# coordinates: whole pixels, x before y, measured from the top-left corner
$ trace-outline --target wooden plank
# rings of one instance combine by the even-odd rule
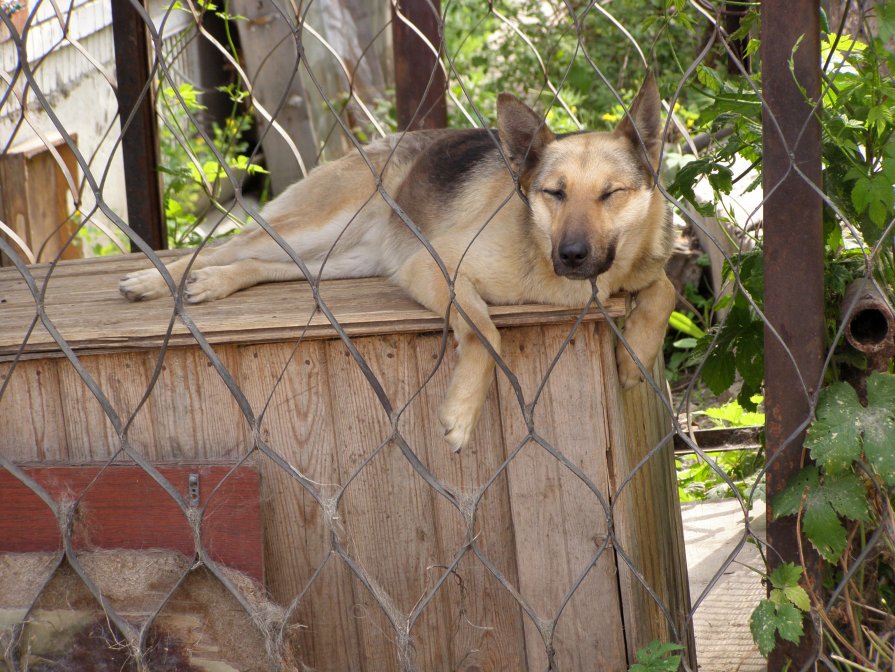
[[[252,450],[251,429],[235,398],[208,357],[197,348],[180,348],[167,351],[158,381],[152,391],[145,407],[137,417],[130,436],[145,456],[155,461],[206,460],[235,460],[245,456]],[[239,385],[241,361],[236,346],[218,345],[214,351],[235,382]],[[127,358],[141,364],[145,377],[133,384],[139,389],[147,388],[158,357],[155,352],[126,353]],[[109,355],[89,358],[104,364]]]
[[[607,538],[606,514],[598,499],[576,475],[538,444],[528,443],[508,466],[509,487],[515,533],[520,592],[542,620],[556,619],[565,597]],[[608,501],[605,458],[609,439],[598,409],[606,403],[601,383],[602,365],[592,354],[598,346],[588,325],[583,325],[556,365],[535,408],[534,429],[588,476]],[[556,667],[563,670],[626,669],[626,659],[614,559],[608,547],[560,614],[554,639]],[[527,404],[531,401],[569,330],[560,326],[511,330],[505,333],[502,347],[507,364],[519,379]],[[510,385],[499,375],[501,412],[506,450],[512,452],[527,433],[522,411]],[[548,661],[542,636],[529,617],[525,621],[527,670],[546,670]]]
[[[690,606],[682,525],[674,468],[673,443],[670,439],[634,474],[635,467],[670,433],[671,420],[661,401],[650,386],[642,384],[626,392],[619,390],[616,373],[614,339],[608,325],[595,325],[600,337],[596,344],[604,368],[603,384],[607,391],[604,420],[610,434],[609,469],[614,500],[616,537],[621,548],[670,613],[672,623],[622,559],[618,560],[619,581],[628,652],[631,661],[636,651],[653,640],[672,641],[687,646],[692,668],[696,665],[691,628],[686,621]],[[658,360],[652,373],[659,386],[665,386],[663,363]],[[673,636],[672,622],[681,636]],[[631,480],[622,484],[633,473]]]
[[[67,243],[78,227],[72,219],[69,204],[69,183],[55,158],[38,137],[32,141],[13,146],[0,159],[0,217],[27,245],[38,260],[50,261],[58,256],[64,259],[74,259],[82,256],[79,247]],[[48,139],[59,154],[73,183],[77,183],[77,163],[71,150],[61,137],[54,133]],[[0,254],[0,265],[11,266],[11,260]]]
[[[129,255],[126,262],[58,263],[47,286],[45,301],[46,313],[72,348],[79,352],[100,352],[154,348],[161,346],[173,312],[172,298],[142,303],[126,302],[117,291],[118,278],[129,270],[147,267],[142,255]],[[331,338],[336,334],[327,318],[318,311],[309,285],[304,282],[262,284],[216,302],[187,307],[187,312],[210,342],[272,342],[293,339],[304,333],[306,338]],[[417,305],[397,287],[381,278],[326,281],[321,286],[321,295],[346,331],[353,336],[397,332],[415,333],[440,330],[443,318]],[[11,359],[20,348],[24,332],[36,314],[35,300],[16,269],[0,269],[0,361]],[[497,326],[513,326],[548,322],[565,323],[574,321],[579,311],[543,305],[495,306],[490,310]],[[38,325],[24,349],[28,356],[60,356],[59,347],[42,325]],[[178,318],[174,325],[171,345],[192,345],[196,341]],[[606,303],[610,317],[625,314],[626,299],[619,295]],[[586,319],[598,321],[603,317],[593,310]],[[47,272],[47,266],[39,267],[37,278]]]
[[[351,356],[339,341],[327,342],[327,361],[335,403],[334,423],[341,483],[345,484],[354,476],[341,500],[338,513],[343,530],[341,543],[373,584],[376,595],[354,580],[354,606],[367,616],[358,623],[362,660],[370,662],[366,670],[400,670],[395,631],[378,604],[387,603],[397,618],[406,617],[425,592],[430,566],[446,564],[437,547],[430,489],[415,473],[395,444],[388,444],[374,456],[379,446],[391,433],[389,417]],[[412,348],[403,337],[394,336],[355,341],[355,345],[366,359],[396,409],[415,392],[416,362],[410,359]],[[415,646],[446,646],[446,641],[430,642],[420,639]]]
[[[435,631],[433,620],[442,618],[441,631],[449,629],[450,661],[418,660],[421,669],[522,670],[525,666],[523,618],[519,605],[470,549],[443,586],[412,632],[416,636]],[[457,455],[449,450],[437,419],[437,410],[445,396],[457,357],[449,340],[444,360],[437,369],[442,340],[440,334],[413,338],[418,370],[417,385],[426,384],[411,404],[414,414],[402,419],[400,427],[421,459],[438,481],[448,486],[469,504],[498,470],[504,459],[501,419],[495,384],[489,395],[469,445]],[[470,537],[485,550],[488,558],[514,585],[518,582],[513,528],[507,479],[503,474],[490,485],[478,505]],[[442,557],[452,558],[468,540],[466,522],[440,497],[434,497],[435,526]],[[445,570],[436,566],[429,574],[433,583]]]
[[[309,590],[293,616],[292,644],[297,656],[315,670],[337,672],[354,669],[361,656],[359,649],[356,612],[353,607],[352,579],[341,561],[330,555],[330,540],[321,505],[285,470],[271,459],[259,456],[257,461],[262,473],[262,508],[265,525],[265,563],[268,579],[267,590],[280,605],[289,605],[304,589]],[[240,384],[256,413],[262,416],[260,428],[261,437],[280,457],[319,487],[324,496],[331,497],[337,490],[340,478],[337,467],[339,445],[335,442],[325,345],[320,341],[304,343],[298,351],[290,344],[254,345],[239,347]],[[323,572],[309,585],[313,575],[325,562]]]
[[[192,557],[195,550],[193,535],[184,513],[148,474],[140,467],[113,465],[96,478],[101,467],[25,467],[27,475],[46,489],[57,501],[78,499],[78,518],[74,531],[73,542],[75,550],[118,549],[171,549]],[[212,560],[243,572],[262,583],[263,579],[261,516],[258,473],[250,467],[240,467],[231,473],[232,466],[183,465],[176,467],[160,467],[159,472],[186,498],[189,474],[199,474],[199,506],[206,506],[202,526],[203,542]],[[9,472],[2,470],[0,474],[0,508],[5,513],[0,519],[0,551],[13,553],[55,551],[61,547],[59,528],[54,515],[32,491]]]
[[[0,386],[5,386],[0,401],[0,452],[7,457],[18,462],[57,462],[66,460],[69,456],[66,438],[64,416],[62,412],[58,373],[55,361],[39,361],[18,362],[14,367],[8,363],[0,363]]]

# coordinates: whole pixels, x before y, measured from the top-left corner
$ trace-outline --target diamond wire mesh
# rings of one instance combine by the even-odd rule
[[[167,337],[150,365],[149,384],[125,414],[117,409],[109,394],[56,327],[45,306],[46,294],[61,259],[61,252],[51,258],[45,277],[34,276],[26,263],[49,256],[13,237],[2,237],[0,245],[34,299],[34,316],[22,341],[22,350],[7,360],[0,401],[14,380],[24,347],[38,325],[48,330],[73,371],[97,401],[113,430],[95,482],[102,478],[105,469],[124,459],[139,466],[182,511],[195,539],[195,564],[203,566],[237,603],[263,640],[266,658],[260,665],[291,669],[304,663],[293,649],[297,613],[328,571],[348,572],[352,582],[362,584],[373,607],[382,613],[374,626],[387,628],[395,669],[449,669],[444,661],[421,660],[418,633],[439,597],[455,581],[463,589],[461,566],[472,555],[523,613],[527,627],[535,627],[547,669],[564,669],[556,657],[556,633],[567,606],[610,549],[621,570],[648,593],[664,619],[672,642],[688,644],[687,627],[747,543],[764,544],[753,531],[748,510],[774,457],[742,492],[715,459],[696,444],[680,418],[688,415],[697,380],[715,350],[729,344],[716,332],[694,376],[673,402],[663,382],[645,370],[646,384],[672,428],[608,492],[536,426],[535,416],[550,375],[582,332],[588,307],[602,310],[601,298],[594,293],[553,353],[550,352],[543,379],[529,392],[503,355],[493,349],[460,305],[455,304],[458,317],[468,322],[494,358],[526,428],[503,462],[470,493],[443,482],[408,436],[414,432],[405,419],[444,360],[450,357],[448,326],[436,340],[434,367],[421,377],[419,389],[397,395],[380,380],[381,366],[371,363],[371,351],[355,342],[331,311],[325,291],[300,258],[244,197],[241,177],[181,85],[184,75],[176,73],[192,43],[210,45],[244,89],[259,121],[258,146],[272,134],[292,152],[292,173],[303,172],[330,151],[333,155],[352,147],[364,155],[363,137],[386,133],[386,77],[380,71],[391,22],[404,20],[379,14],[380,24],[368,30],[369,44],[350,43],[332,24],[351,15],[345,7],[318,2],[296,7],[262,3],[261,12],[248,19],[231,15],[230,23],[249,22],[254,27],[272,22],[283,32],[275,48],[291,52],[290,83],[274,93],[261,90],[234,53],[232,35],[217,36],[205,19],[214,9],[185,2],[153,18],[140,8],[153,41],[153,71],[160,98],[188,120],[186,127],[163,121],[179,144],[186,145],[186,130],[199,136],[225,174],[224,182],[233,182],[235,204],[218,206],[228,218],[238,207],[260,224],[308,278],[317,310],[328,320],[355,368],[354,383],[367,384],[387,428],[379,443],[365,451],[340,486],[322,484],[292,464],[286,456],[265,438],[265,421],[279,386],[287,384],[292,356],[302,350],[301,336],[276,374],[276,384],[265,397],[251,401],[232,370],[227,354],[211,343],[180,298],[181,288],[167,278],[177,299],[170,314],[169,337],[176,324],[185,325],[244,421],[243,444],[235,453],[240,464],[263,459],[287,476],[314,505],[327,541],[303,588],[275,609],[265,609],[249,598],[237,579],[210,556],[203,541],[203,508],[195,509],[141,449],[134,431],[140,412],[163,377],[168,349]],[[30,128],[61,166],[80,217],[78,230],[90,224],[109,234],[119,247],[127,247],[116,231],[123,232],[159,270],[163,260],[144,245],[109,201],[108,180],[114,180],[115,164],[105,144],[118,145],[117,115],[105,120],[100,143],[83,154],[73,135],[81,131],[57,112],[52,56],[63,50],[86,69],[98,74],[112,91],[115,82],[108,60],[89,48],[101,49],[93,34],[79,28],[78,10],[89,5],[65,5],[46,0],[31,6],[24,27],[13,22],[11,11],[3,11],[3,23],[10,36],[6,41],[2,74],[7,89],[0,100],[4,153]],[[742,508],[742,534],[681,623],[652,586],[616,534],[615,504],[634,478],[677,438],[715,471]],[[477,524],[483,501],[521,453],[535,451],[554,460],[592,497],[600,527],[606,527],[601,541],[583,568],[577,568],[565,593],[548,614],[534,606],[480,544]],[[424,568],[436,577],[410,607],[395,600],[356,552],[351,521],[342,520],[353,483],[361,481],[379,457],[396,449],[410,467],[408,477],[422,479],[433,496],[463,521],[463,541],[442,563]],[[481,7],[462,43],[485,21],[496,21],[500,43],[482,44],[491,49],[510,46],[498,59],[533,58],[533,76],[525,82],[569,128],[582,126],[570,79],[584,74],[624,105],[626,97],[619,91],[628,71],[642,72],[641,61],[656,56],[666,44],[658,37],[651,46],[648,58],[608,3],[550,5],[554,39],[538,43],[530,17],[513,5]],[[58,521],[63,550],[6,640],[6,661],[15,670],[24,667],[23,631],[54,572],[72,571],[101,606],[113,646],[134,670],[160,667],[158,635],[152,629],[166,605],[198,569],[186,566],[140,623],[112,605],[95,577],[85,568],[81,552],[72,545],[80,502],[90,490],[55,498],[20,465],[35,460],[26,451],[0,455],[0,465],[44,502]],[[692,62],[679,62],[680,74],[665,110],[675,110],[679,97],[694,84],[698,68],[708,57],[729,56],[735,72],[747,77],[745,92],[763,104],[761,91],[724,23],[731,8],[704,2],[668,4],[668,12],[695,11],[707,27]],[[659,188],[690,226],[696,228],[728,265],[733,279],[731,288],[763,320],[761,299],[742,277],[744,244],[759,236],[761,206],[777,187],[743,210],[733,247],[724,239],[733,234],[723,228],[710,228],[691,206],[662,187]],[[814,594],[812,618],[808,623],[844,642],[835,611],[842,609],[854,578],[871,556],[891,548],[891,532],[882,524],[844,561],[838,583],[826,595]],[[481,84],[465,71],[471,64],[450,44],[440,55],[454,116],[459,122],[487,126],[493,110],[481,105]],[[892,290],[880,281],[893,228],[891,208],[878,240],[870,249],[861,245],[864,282],[876,286],[891,305]],[[610,34],[631,53],[626,68],[609,74],[593,54],[592,34]],[[308,137],[292,138],[276,120],[287,116],[297,94],[308,107],[325,106],[326,114],[309,113]],[[852,220],[856,217],[848,206],[814,187],[842,225],[848,239],[863,241],[862,229]],[[371,198],[382,197],[434,258],[438,252],[379,182]],[[870,7],[848,2],[838,32],[843,33],[850,15],[869,30]],[[57,132],[81,169],[80,183],[56,150],[48,131]],[[693,149],[699,143],[688,135],[685,122],[674,113],[666,121],[666,132],[676,128],[681,144]],[[892,515],[884,482],[869,477],[881,516]],[[811,410],[791,439],[808,427],[818,403],[817,395],[808,392],[820,386],[803,381],[803,393]],[[848,68],[847,59],[827,57],[825,92],[832,90],[836,69]],[[844,334],[844,320],[828,348],[824,369],[829,370]],[[176,43],[164,29],[180,11],[188,18],[178,26]],[[445,3],[444,12],[471,12],[470,6]],[[453,291],[453,274],[439,260],[439,268]],[[773,324],[764,323],[772,337],[785,344]],[[461,667],[474,652],[454,661],[450,670]],[[49,42],[32,52],[37,34]],[[572,54],[558,58],[572,36]],[[789,170],[805,178],[794,157]],[[611,319],[606,322],[616,337],[624,338]],[[202,230],[195,241],[215,232],[214,226]],[[320,46],[331,61],[324,68]],[[314,667],[326,667],[326,661],[312,661]],[[826,651],[821,657],[834,670]],[[258,160],[257,147],[248,162]]]

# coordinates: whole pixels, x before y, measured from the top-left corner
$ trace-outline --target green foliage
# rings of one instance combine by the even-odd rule
[[[674,653],[683,649],[681,645],[653,640],[647,646],[637,650],[635,663],[629,667],[629,672],[677,672],[681,663],[681,656]]]
[[[861,405],[854,390],[847,383],[836,383],[824,389],[819,399],[815,421],[808,430],[806,445],[818,466],[807,466],[774,501],[775,515],[779,517],[801,513],[803,529],[807,537],[822,556],[830,563],[837,563],[847,547],[847,531],[842,522],[872,523],[870,498],[866,481],[867,474],[874,474],[884,487],[895,487],[895,374],[872,373],[867,382],[867,407]],[[854,470],[857,464],[864,466],[859,473]]]
[[[258,165],[250,163],[247,155],[248,143],[242,139],[253,123],[249,115],[238,111],[238,105],[243,96],[241,91],[224,86],[234,103],[234,116],[228,117],[222,125],[212,123],[212,148],[195,129],[187,112],[194,114],[204,109],[199,100],[199,92],[191,84],[181,84],[176,91],[171,87],[162,87],[159,96],[159,105],[163,123],[160,127],[160,142],[161,160],[159,170],[163,173],[165,214],[170,248],[197,246],[205,237],[197,228],[205,216],[213,209],[222,209],[218,202],[229,179],[224,164],[237,176],[267,172]],[[243,222],[233,221],[237,230]],[[223,165],[214,151],[223,159]]]
[[[686,63],[699,48],[699,32],[694,25],[694,17],[703,18],[680,0],[617,0],[599,5],[583,0],[556,2],[537,0],[498,0],[486,3],[476,0],[450,0],[444,3],[446,49],[455,69],[450,84],[452,92],[474,116],[467,96],[486,119],[471,121],[477,124],[488,123],[499,91],[509,91],[530,100],[536,95],[553,129],[562,132],[579,130],[579,125],[591,129],[610,128],[622,118],[623,110],[615,94],[594,70],[598,67],[610,85],[629,103],[645,72],[636,47],[610,18],[614,18],[644,50],[651,66],[656,66],[662,90],[673,91],[683,70],[680,63]],[[453,104],[449,111],[452,126],[468,126],[472,122]],[[558,103],[548,85],[548,80],[560,93],[567,107]]]
[[[732,401],[717,407],[708,408],[698,412],[713,419],[726,427],[746,427],[763,426],[765,422],[765,416],[763,412],[745,410],[737,401]],[[755,395],[749,400],[755,408],[764,401],[760,395]]]
[[[750,627],[754,640],[763,656],[767,656],[774,647],[776,636],[784,640],[797,643],[803,635],[803,613],[809,610],[810,602],[807,592],[798,584],[802,574],[802,568],[791,563],[784,563],[775,568],[767,578],[772,587],[768,598],[761,601],[751,615]]]
[[[738,450],[716,451],[705,453],[712,463],[704,460],[695,454],[683,456],[676,459],[676,463],[679,497],[681,502],[702,501],[733,497],[730,487],[719,472],[723,472],[731,480],[742,498],[748,500],[764,465],[764,457],[762,453],[748,449]],[[756,490],[756,496],[763,497],[763,487],[759,486]]]

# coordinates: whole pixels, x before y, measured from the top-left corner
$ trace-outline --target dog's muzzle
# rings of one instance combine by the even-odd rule
[[[560,276],[574,278],[595,278],[609,269],[614,261],[616,250],[614,243],[601,250],[595,250],[585,239],[575,238],[561,241],[559,245],[554,248],[553,255],[554,272]]]

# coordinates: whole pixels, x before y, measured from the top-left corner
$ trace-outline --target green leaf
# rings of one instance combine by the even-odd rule
[[[782,590],[788,600],[799,609],[806,612],[810,610],[810,599],[806,591],[800,586],[790,586]]]
[[[863,410],[853,388],[843,381],[831,385],[821,394],[816,413],[817,419],[809,429],[806,437],[805,444],[818,464],[834,470],[847,468],[861,455],[859,437],[861,426],[860,418]]]
[[[817,469],[813,465],[803,468],[796,476],[773,501],[772,505],[775,519],[791,515],[796,515],[801,505],[803,497],[807,497],[806,492],[810,493],[818,488],[819,478]]]
[[[845,472],[841,473],[829,474],[825,476],[821,492],[822,497],[827,501],[839,515],[852,520],[867,522],[870,518],[866,491],[863,483],[859,476],[853,472]]]
[[[684,648],[677,644],[661,642],[653,639],[647,646],[637,650],[635,658],[637,662],[629,668],[629,672],[677,672],[680,665],[680,656],[671,654]]]
[[[828,501],[815,497],[809,497],[808,503],[804,509],[802,517],[803,530],[812,544],[829,563],[834,563],[839,559],[847,544],[846,530],[842,525],[834,509]]]
[[[776,606],[769,600],[766,599],[761,601],[752,614],[750,621],[750,628],[753,638],[761,654],[766,657],[774,647],[775,643],[775,634],[777,629],[776,614]]]
[[[777,624],[777,629],[782,639],[794,643],[798,643],[803,634],[802,619],[802,613],[790,604],[783,604],[777,608],[776,620]]]
[[[711,391],[715,394],[720,394],[726,390],[733,384],[735,377],[735,363],[733,358],[717,344],[705,359],[701,374],[704,381]]]
[[[783,589],[793,586],[797,586],[802,575],[803,571],[802,567],[789,562],[776,566],[768,578],[775,588]]]
[[[677,311],[673,311],[669,318],[669,325],[673,328],[687,335],[697,339],[701,338],[705,336],[705,332],[686,315]]]

